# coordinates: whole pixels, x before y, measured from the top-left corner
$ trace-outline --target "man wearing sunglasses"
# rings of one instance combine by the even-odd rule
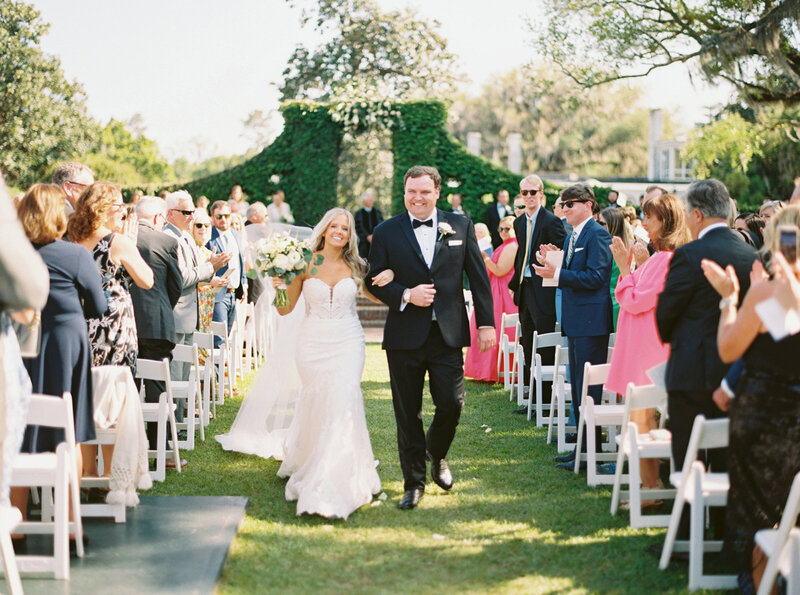
[[[581,391],[585,363],[601,364],[606,362],[609,336],[613,327],[612,305],[609,290],[612,266],[611,237],[607,231],[595,221],[593,216],[597,208],[593,190],[586,184],[576,184],[563,190],[561,199],[567,222],[573,226],[573,231],[563,244],[563,264],[558,268],[544,261],[547,252],[561,249],[556,245],[543,245],[540,251],[540,261],[546,264],[533,267],[538,277],[555,279],[558,287],[562,290],[561,323],[563,332],[568,338],[569,368],[573,405],[577,422],[581,403]],[[560,468],[570,470],[574,468],[575,453],[557,458]],[[602,394],[602,385],[589,388],[589,396],[598,404]],[[595,444],[600,444],[598,426]]]
[[[513,294],[514,302],[519,308],[519,313],[522,330],[522,344],[526,362],[532,362],[532,344],[534,330],[541,334],[554,331],[556,322],[555,299],[555,287],[543,287],[542,278],[536,275],[531,266],[541,246],[546,244],[563,245],[566,233],[560,220],[542,206],[543,200],[543,182],[537,175],[529,175],[520,182],[520,198],[515,198],[515,210],[518,200],[522,202],[525,210],[517,211],[517,217],[514,222],[514,230],[520,246],[515,259],[514,274],[508,285]],[[554,348],[542,350],[543,365],[552,365],[554,357]],[[530,386],[530,365],[524,366],[525,386]],[[543,394],[549,396],[551,383],[543,383]],[[528,409],[524,407],[517,413],[527,413]]]
[[[224,253],[213,254],[206,262],[202,262],[196,245],[191,234],[191,226],[194,220],[194,203],[190,194],[183,189],[166,195],[167,219],[163,232],[175,238],[178,243],[178,262],[182,280],[182,290],[180,299],[174,307],[176,343],[191,345],[199,317],[197,287],[198,283],[210,281],[214,273],[227,263],[230,256]],[[171,373],[173,378],[184,381],[188,379],[189,364],[178,362],[171,362]],[[182,421],[182,409],[185,404],[184,400],[179,400],[178,421]]]
[[[231,228],[231,208],[227,201],[216,201],[211,206],[211,218],[213,226],[211,238],[205,246],[214,253],[226,253],[229,259],[226,265],[219,270],[220,274],[224,274],[230,269],[227,286],[221,288],[215,295],[214,311],[212,321],[226,321],[228,332],[232,329],[235,316],[235,301],[245,298],[247,289],[247,281],[243,257],[239,249],[240,241],[239,233]],[[215,337],[215,348],[223,341],[220,337]]]

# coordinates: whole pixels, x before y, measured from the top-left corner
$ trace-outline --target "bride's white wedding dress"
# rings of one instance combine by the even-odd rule
[[[217,437],[223,448],[284,460],[277,475],[289,478],[285,490],[286,500],[297,501],[297,514],[309,513],[330,517],[346,518],[381,490],[367,428],[360,384],[365,358],[364,334],[356,310],[357,283],[351,278],[344,278],[333,287],[314,277],[305,280],[300,300],[293,313],[279,321],[278,338],[269,361],[262,369],[242,405],[229,434]],[[292,332],[292,319],[295,315],[301,317],[299,331]],[[286,342],[296,340],[295,348]]]

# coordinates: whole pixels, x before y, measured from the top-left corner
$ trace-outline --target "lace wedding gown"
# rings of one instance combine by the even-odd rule
[[[301,299],[294,312],[280,321],[273,356],[260,373],[242,405],[229,434],[216,437],[225,449],[284,459],[277,475],[289,478],[285,490],[286,500],[297,501],[297,514],[309,513],[329,517],[346,518],[381,490],[367,428],[360,384],[365,358],[363,330],[356,312],[357,283],[348,277],[332,287],[315,277],[304,282]],[[292,316],[302,317],[298,333],[291,331]],[[286,342],[294,339],[297,343],[294,348]],[[296,364],[297,376],[293,374],[292,363]]]

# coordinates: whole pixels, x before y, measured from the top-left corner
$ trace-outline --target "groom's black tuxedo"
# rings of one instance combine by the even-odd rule
[[[487,274],[470,219],[437,209],[436,241],[430,269],[426,263],[408,212],[404,212],[380,224],[374,231],[370,255],[370,270],[366,280],[369,291],[390,307],[384,331],[383,347],[387,352],[398,431],[398,443],[406,490],[425,487],[425,454],[426,448],[436,460],[445,458],[455,433],[464,399],[462,347],[471,343],[462,286],[463,273],[467,275],[472,293],[477,326],[494,327],[492,296]],[[403,290],[432,282],[436,291],[432,307],[419,307],[409,303],[401,311]],[[426,372],[429,376],[431,394],[437,411],[426,436],[421,421],[422,391]],[[371,285],[370,278],[386,269],[394,271],[394,280],[383,288]],[[454,232],[446,235],[441,229],[443,223]]]

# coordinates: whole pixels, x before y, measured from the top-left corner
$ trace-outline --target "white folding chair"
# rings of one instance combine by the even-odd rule
[[[202,426],[208,426],[210,418],[210,413],[213,408],[213,414],[216,415],[216,407],[217,399],[212,397],[218,384],[217,381],[217,368],[220,351],[215,349],[213,345],[213,334],[209,333],[195,332],[193,335],[193,344],[199,349],[205,350],[207,356],[200,372],[200,377],[202,381],[202,398],[203,404],[202,411],[203,415]]]
[[[611,516],[616,515],[621,497],[629,497],[630,526],[637,529],[651,527],[667,527],[670,515],[642,515],[642,498],[657,499],[674,498],[675,489],[663,489],[641,488],[640,459],[671,459],[671,439],[655,439],[649,434],[639,434],[637,425],[629,420],[632,411],[654,408],[661,412],[660,426],[663,426],[666,417],[667,395],[665,390],[654,385],[639,386],[629,383],[624,405],[625,409],[621,433],[617,438],[618,444],[616,467],[612,492]],[[628,474],[624,475],[622,471],[626,458],[628,462]],[[625,481],[629,486],[629,491],[621,491],[621,485]]]
[[[509,387],[509,400],[513,402],[515,395],[519,406],[521,406],[524,400],[524,395],[525,385],[524,381],[525,357],[523,347],[521,341],[521,326],[518,322],[517,333],[517,338],[516,345],[513,352],[513,361],[511,365],[511,371]]]
[[[233,351],[225,322],[216,322],[212,321],[210,324],[210,329],[213,336],[222,339],[219,347],[215,349],[215,356],[217,384],[218,391],[216,403],[224,406],[225,386],[225,380],[227,377],[228,387],[232,393],[233,389],[236,385],[235,379],[236,375],[234,370],[233,359]]]
[[[555,351],[554,363],[555,379],[552,384],[551,403],[547,424],[548,428],[547,439],[548,444],[552,443],[553,428],[556,427],[557,449],[560,454],[572,450],[574,446],[566,443],[566,435],[568,431],[576,431],[576,426],[567,426],[568,419],[567,404],[572,402],[571,385],[568,381],[567,374],[568,348],[556,346]]]
[[[11,534],[21,521],[22,517],[20,511],[16,507],[9,505],[3,505],[0,509],[0,555],[2,562],[8,588],[11,595],[22,595],[23,591],[18,568],[11,538]]]
[[[186,401],[184,421],[177,424],[179,430],[186,430],[186,440],[179,440],[179,446],[188,450],[193,450],[195,445],[195,436],[196,426],[199,425],[201,440],[205,441],[205,432],[203,422],[204,417],[200,376],[201,378],[201,369],[199,363],[197,344],[187,345],[175,345],[172,354],[172,361],[189,364],[189,373],[187,381],[172,380],[171,385],[173,399],[182,399]]]
[[[83,532],[80,510],[79,481],[76,459],[76,447],[71,393],[65,392],[62,398],[44,395],[32,395],[27,420],[28,425],[58,428],[64,431],[65,441],[57,446],[55,453],[18,454],[14,461],[10,485],[14,487],[42,487],[42,511],[41,522],[23,521],[16,526],[16,532],[26,534],[53,534],[53,556],[17,556],[17,565],[21,573],[52,573],[56,579],[68,580],[70,575],[68,535],[73,532],[76,539],[76,549],[78,557],[84,557]],[[69,521],[69,507],[71,503],[73,520]]]
[[[257,335],[257,323],[254,303],[248,302],[246,306],[246,319],[244,335],[245,349],[245,367],[247,371],[254,370],[258,370],[260,363]]]
[[[501,318],[500,341],[497,357],[497,373],[498,379],[503,381],[503,386],[504,390],[509,390],[512,381],[511,357],[516,349],[518,343],[517,328],[519,321],[519,314],[513,314],[503,313]],[[506,328],[515,328],[515,338],[513,342],[507,337]]]
[[[593,365],[586,361],[584,366],[583,385],[581,391],[582,397],[578,424],[574,472],[578,475],[581,461],[585,460],[587,467],[587,485],[592,486],[603,484],[612,484],[615,476],[598,474],[596,466],[598,460],[605,461],[616,461],[616,454],[612,452],[601,452],[603,446],[596,444],[595,428],[608,426],[610,450],[615,450],[616,444],[616,427],[623,423],[624,405],[615,404],[616,393],[608,393],[604,390],[604,399],[614,399],[610,404],[595,404],[594,400],[588,395],[589,387],[604,384],[607,379],[610,368],[610,364],[603,364]],[[584,434],[586,438],[586,453],[581,453]]]
[[[784,509],[778,529],[764,529],[757,532],[755,538],[756,543],[768,558],[767,564],[758,589],[758,595],[768,595],[772,590],[778,573],[782,574],[787,580],[787,593],[794,594],[800,593],[800,530],[796,526],[800,510],[800,472],[794,478]]]
[[[706,420],[703,415],[698,415],[694,422],[682,471],[670,474],[670,482],[676,486],[677,490],[659,565],[663,571],[667,568],[673,551],[689,551],[689,590],[706,589],[734,589],[737,584],[736,575],[703,575],[703,552],[721,551],[722,541],[705,541],[704,536],[706,507],[712,506],[725,507],[729,488],[728,473],[708,472],[698,458],[701,450],[727,447],[729,439],[729,419]],[[690,504],[690,538],[688,543],[676,539],[684,503]]]
[[[235,307],[235,316],[234,323],[231,334],[231,346],[234,357],[233,362],[236,378],[243,380],[245,371],[244,364],[244,354],[245,332],[247,313],[246,304],[236,302]]]
[[[166,389],[160,396],[158,403],[144,403],[145,386],[143,381],[141,386],[142,408],[143,416],[145,423],[157,423],[157,450],[148,450],[148,457],[156,459],[156,470],[151,473],[151,477],[157,481],[164,481],[166,472],[167,430],[167,422],[169,421],[171,437],[171,445],[170,452],[173,457],[176,470],[180,473],[181,469],[177,426],[174,414],[176,409],[172,392],[169,361],[166,357],[161,361],[140,359],[136,363],[136,377],[143,380],[151,380],[164,382]]]
[[[556,332],[541,334],[535,331],[533,337],[532,349],[533,359],[530,372],[529,396],[534,395],[534,382],[535,384],[536,414],[536,424],[538,428],[545,425],[549,422],[545,417],[545,407],[549,413],[551,405],[543,403],[543,397],[542,382],[547,381],[553,381],[555,377],[555,365],[543,365],[540,350],[548,348],[565,347],[567,338]],[[529,397],[528,402],[527,421],[532,419],[533,399]]]

